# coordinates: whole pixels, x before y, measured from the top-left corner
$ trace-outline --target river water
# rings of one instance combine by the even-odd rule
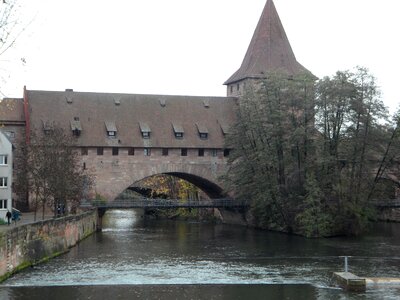
[[[336,287],[332,281],[332,271],[343,271],[343,259],[338,256],[349,255],[349,271],[361,276],[378,277],[400,277],[400,224],[379,224],[367,235],[356,238],[307,239],[300,237],[229,225],[152,220],[145,220],[135,210],[115,210],[106,212],[103,231],[89,237],[68,253],[45,263],[26,270],[9,279],[0,286],[0,299],[179,299],[400,299],[400,286],[371,287],[361,294],[347,293]]]

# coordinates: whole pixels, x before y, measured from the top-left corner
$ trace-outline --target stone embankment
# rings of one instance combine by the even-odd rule
[[[92,210],[82,214],[53,219],[46,220],[11,228],[0,233],[0,282],[4,280],[14,273],[22,269],[39,263],[66,252],[70,248],[74,246],[80,241],[96,231],[97,221],[97,210]]]

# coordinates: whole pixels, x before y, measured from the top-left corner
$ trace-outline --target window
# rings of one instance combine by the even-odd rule
[[[224,149],[224,157],[230,156],[229,155],[230,153],[230,149]]]
[[[240,89],[240,85],[238,83],[237,85],[237,91],[241,90]]]
[[[54,128],[54,122],[50,121],[43,121],[42,119],[43,128],[45,136],[46,135],[50,135]]]
[[[81,155],[88,155],[88,149],[84,147],[82,148],[81,149]]]
[[[181,156],[187,156],[188,150],[187,152],[187,148],[182,148],[181,151]]]
[[[73,135],[74,136],[78,136],[76,137],[80,136],[81,132],[80,130],[76,129],[72,131]]]
[[[97,155],[103,155],[104,153],[104,148],[102,147],[98,147],[97,150]]]
[[[84,162],[83,165],[83,170],[86,170],[86,162]]]
[[[80,136],[82,129],[81,124],[79,118],[80,117],[74,117],[74,120],[70,122],[71,128],[74,137],[75,136]]]
[[[232,95],[233,91],[233,85],[231,85],[230,88],[230,92]]]
[[[7,201],[8,203],[7,199],[0,199],[0,209],[7,209]]]
[[[200,139],[204,139],[203,140],[208,138],[208,130],[206,126],[204,124],[196,123],[196,124],[198,131]]]
[[[112,150],[112,154],[113,156],[117,156],[119,153],[119,148],[115,147],[113,147]]]
[[[150,138],[151,130],[147,123],[141,122],[139,122],[139,125],[142,136],[144,139],[148,139]]]
[[[0,177],[0,188],[6,188],[8,185],[8,181],[7,183],[8,178],[6,177]]]
[[[204,149],[198,149],[198,155],[199,157],[203,157],[204,155]]]
[[[162,156],[168,156],[169,153],[169,149],[167,148],[163,148],[162,151]]]
[[[0,165],[7,165],[7,155],[0,155]]]
[[[150,156],[151,154],[151,149],[149,148],[144,148],[144,156]]]
[[[129,156],[133,156],[135,153],[134,148],[132,147],[130,148],[128,148],[128,154]]]
[[[173,122],[172,125],[175,137],[175,138],[180,139],[182,139],[184,135],[184,130],[182,125],[175,122]]]
[[[211,155],[212,157],[216,157],[218,153],[217,154],[217,149],[211,149]]]
[[[116,125],[114,121],[105,121],[105,125],[107,133],[107,136],[112,138],[116,137],[117,133],[117,129]]]
[[[200,137],[200,139],[207,139],[208,137],[208,133],[199,133]]]

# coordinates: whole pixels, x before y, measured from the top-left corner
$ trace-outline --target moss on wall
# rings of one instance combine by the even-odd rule
[[[13,228],[5,232],[0,233],[0,282],[5,280],[17,272],[28,267],[41,263],[66,252],[80,241],[86,238],[96,231],[97,221],[97,211],[93,210],[79,215],[42,221]]]

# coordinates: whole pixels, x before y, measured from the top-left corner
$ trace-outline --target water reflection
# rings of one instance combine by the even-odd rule
[[[332,286],[331,275],[333,271],[342,270],[343,262],[338,256],[345,255],[356,256],[350,259],[350,271],[362,276],[400,277],[400,228],[399,224],[382,224],[368,235],[357,238],[339,238],[315,240],[235,226],[150,220],[143,219],[140,213],[132,210],[116,210],[105,213],[103,232],[90,237],[66,254],[51,261],[16,275],[5,283],[6,288],[0,290],[14,295],[27,293],[40,295],[40,292],[85,295],[89,293],[101,293],[104,285],[110,285],[109,289],[123,295],[121,285],[128,287],[134,295],[148,293],[149,284],[157,296],[158,292],[166,294],[188,289],[195,293],[192,299],[203,299],[199,295],[207,295],[208,290],[217,289],[222,298],[206,298],[209,299],[226,299],[225,295],[240,295],[239,290],[245,290],[249,293],[258,290],[278,295],[303,295],[307,299],[319,298],[324,299],[350,296]],[[390,298],[400,292],[396,287],[384,288],[385,296]],[[370,290],[363,296],[372,297],[380,294],[383,290]]]

